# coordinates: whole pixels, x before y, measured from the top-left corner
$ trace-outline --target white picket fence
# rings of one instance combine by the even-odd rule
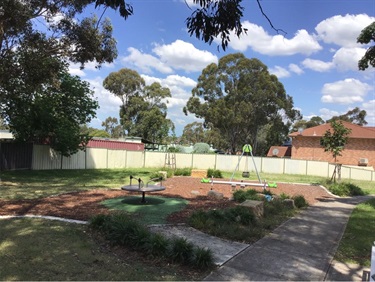
[[[62,169],[107,169],[130,168],[143,168],[145,167],[156,168],[165,166],[166,153],[162,152],[138,151],[115,150],[111,149],[95,148],[89,148],[69,157],[64,157],[57,153],[46,145],[34,145],[33,152],[32,170],[39,170]],[[289,174],[308,175],[325,177],[330,178],[334,170],[334,165],[326,162],[306,160],[299,160],[284,158],[260,157],[248,158],[246,164],[246,157],[242,157],[238,169],[240,171],[255,171],[256,168],[260,173]],[[217,169],[223,171],[234,171],[239,161],[240,156],[231,155],[209,154],[192,154],[176,153],[175,163],[177,168],[210,169],[208,168]],[[357,167],[342,166],[341,175],[342,179],[351,179],[371,181],[375,181],[375,172],[373,169]]]

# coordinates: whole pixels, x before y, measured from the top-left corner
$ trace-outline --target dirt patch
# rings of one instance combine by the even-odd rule
[[[133,195],[135,194],[117,189],[99,189],[89,191],[68,193],[39,199],[21,200],[0,200],[0,215],[24,215],[28,214],[39,215],[46,215],[81,220],[87,220],[95,214],[106,213],[110,211],[99,203],[106,199]],[[237,203],[231,200],[233,191],[229,184],[214,184],[200,183],[201,178],[185,177],[172,177],[163,182],[167,190],[151,194],[167,197],[174,197],[188,199],[189,203],[185,209],[169,216],[168,221],[171,223],[184,223],[188,217],[194,210],[201,209],[218,209],[233,206]],[[295,184],[278,183],[276,188],[270,188],[273,193],[279,195],[284,193],[290,196],[303,195],[311,206],[320,199],[333,198],[328,192],[320,186]],[[220,200],[210,200],[207,196],[208,191],[211,189],[224,194],[224,199]],[[247,187],[262,191],[262,187]],[[238,185],[236,189],[242,189]]]

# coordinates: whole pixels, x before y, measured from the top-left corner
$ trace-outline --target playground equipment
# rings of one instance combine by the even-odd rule
[[[132,192],[141,192],[142,196],[141,203],[147,203],[146,199],[145,198],[145,193],[147,192],[151,192],[162,191],[166,189],[165,186],[162,186],[162,182],[163,178],[162,177],[154,178],[148,181],[145,187],[144,183],[141,178],[136,178],[132,176],[130,176],[130,185],[122,186],[121,189],[124,190]],[[132,179],[137,179],[138,183],[138,185],[133,185],[132,183]],[[160,181],[160,185],[152,184],[148,184],[151,182],[157,182],[155,181]]]
[[[211,185],[216,184],[229,184],[233,187],[236,187],[238,185],[243,188],[247,186],[254,186],[263,187],[264,191],[267,187],[273,188],[276,188],[278,184],[274,183],[267,183],[266,181],[262,181],[258,172],[252,152],[252,148],[250,144],[245,144],[243,147],[241,155],[229,181],[213,180],[213,176],[210,181]],[[252,159],[259,183],[249,182],[240,181],[240,182],[236,181],[232,181],[235,173],[238,169],[242,158],[245,154],[246,159],[245,160],[245,170],[248,170],[248,156],[250,155]],[[248,177],[249,172],[248,171],[244,171],[242,175],[244,177]]]

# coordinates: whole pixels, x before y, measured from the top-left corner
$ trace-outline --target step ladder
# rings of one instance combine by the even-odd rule
[[[164,166],[165,168],[169,168],[175,170],[176,168],[176,157],[175,153],[171,152],[167,152],[165,155],[165,162]]]

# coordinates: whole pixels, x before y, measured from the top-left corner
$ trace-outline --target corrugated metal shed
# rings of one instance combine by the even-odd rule
[[[121,150],[140,151],[144,151],[144,144],[142,143],[129,142],[110,140],[105,140],[93,139],[88,142],[87,147],[96,148],[117,149]]]

